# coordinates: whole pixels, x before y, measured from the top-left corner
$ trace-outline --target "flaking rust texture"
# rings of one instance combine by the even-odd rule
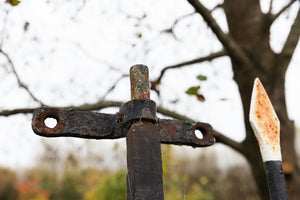
[[[155,102],[150,100],[149,74],[148,69],[145,65],[135,65],[130,69],[131,97],[132,100],[122,105],[116,114],[97,113],[85,111],[78,111],[70,109],[48,108],[44,107],[36,109],[33,114],[32,127],[35,133],[41,136],[50,137],[59,137],[63,136],[84,138],[91,139],[114,139],[126,137],[127,149],[127,200],[142,199],[148,199],[163,200],[162,162],[161,157],[161,143],[180,145],[188,145],[194,147],[203,147],[212,145],[215,141],[212,132],[212,128],[208,123],[188,122],[176,120],[170,120],[158,119],[156,116],[156,106]],[[48,118],[52,118],[56,119],[57,123],[53,128],[47,127],[44,121]],[[196,136],[196,131],[202,132],[202,137]]]
[[[150,95],[149,78],[149,72],[147,67],[143,65],[134,65],[130,70],[130,74],[131,74],[130,78],[131,86],[131,99],[150,99]]]
[[[263,141],[274,152],[280,151],[279,141],[280,127],[280,123],[275,112],[270,100],[261,82],[257,78],[254,84],[254,88],[250,112],[250,120],[252,124],[261,137],[256,136],[260,145]]]
[[[120,121],[120,117],[119,113],[115,114],[111,114],[97,113],[85,111],[79,111],[68,109],[51,108],[43,107],[35,110],[33,114],[32,127],[35,133],[41,136],[50,137],[60,137],[64,136],[97,139],[114,139],[124,137],[123,133],[123,129]],[[44,121],[48,118],[52,118],[56,119],[57,123],[53,128],[47,127]]]
[[[47,135],[48,134],[54,134],[62,132],[64,129],[66,124],[64,119],[59,116],[61,116],[61,112],[60,109],[54,108],[45,108],[43,107],[34,112],[32,124],[32,129],[33,127],[34,132],[38,134],[43,133]],[[47,127],[45,124],[45,119],[48,118],[53,118],[57,121],[57,125],[55,127],[51,128]]]
[[[194,147],[202,147],[209,146],[214,144],[214,138],[212,134],[212,128],[209,124],[205,123],[193,122],[191,123],[178,120],[174,120],[158,119],[158,123],[161,140],[161,143],[169,144],[182,145],[186,145]],[[203,138],[198,138],[195,133],[196,130],[199,130],[202,134]]]

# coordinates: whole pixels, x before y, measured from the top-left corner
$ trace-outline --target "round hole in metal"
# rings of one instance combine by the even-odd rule
[[[196,129],[194,132],[195,136],[199,139],[203,139],[203,137],[204,137],[202,132],[200,131],[202,130]]]
[[[57,119],[53,117],[47,117],[44,121],[44,122],[46,126],[46,127],[50,128],[54,128],[58,123]]]

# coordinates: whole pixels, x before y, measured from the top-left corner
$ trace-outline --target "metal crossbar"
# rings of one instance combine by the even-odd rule
[[[193,122],[189,122],[178,120],[172,120],[160,119],[156,117],[156,103],[150,99],[149,74],[147,66],[142,65],[136,65],[130,68],[131,96],[131,100],[121,106],[119,111],[115,114],[108,114],[57,108],[42,107],[35,110],[33,114],[32,127],[35,133],[41,136],[50,137],[77,137],[91,139],[114,139],[126,137],[127,147],[127,200],[141,199],[146,200],[160,200],[164,199],[163,192],[161,148],[160,143],[180,145],[186,145],[194,147],[206,147],[214,144],[215,140],[212,133],[212,128],[208,123]],[[46,126],[44,121],[48,118],[53,118],[57,120],[56,126],[52,128]],[[202,132],[202,138],[197,137],[195,132],[198,130]]]

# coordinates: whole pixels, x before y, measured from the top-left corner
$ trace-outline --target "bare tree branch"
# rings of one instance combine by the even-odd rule
[[[270,0],[269,7],[268,15],[272,15],[273,5],[273,0]]]
[[[287,69],[288,66],[296,48],[299,40],[300,34],[300,10],[298,10],[298,12],[294,22],[292,26],[288,36],[281,52],[278,58],[278,61],[281,62],[280,65],[284,70]]]
[[[99,110],[104,108],[113,107],[119,107],[124,103],[120,101],[98,101],[98,102],[91,104],[84,104],[76,106],[74,106],[58,107],[56,108],[62,108],[60,109],[68,108],[76,110],[88,111]],[[0,111],[0,116],[8,116],[16,114],[29,114],[33,112],[37,107],[35,108],[23,108],[8,110],[4,110]]]
[[[113,107],[119,107],[125,102],[117,101],[103,101],[101,100],[95,103],[89,104],[85,104],[77,106],[73,106],[65,107],[63,108],[68,108],[76,110],[88,111],[99,110],[104,108]]]
[[[0,41],[0,49],[2,49],[3,41],[4,41],[5,31],[7,24],[8,17],[9,13],[9,10],[5,10],[4,13],[5,11],[5,16],[3,17],[2,28],[1,26]]]
[[[223,8],[224,4],[225,3],[221,3],[217,4],[214,8],[210,10],[211,13],[217,9],[219,8]]]
[[[82,5],[78,8],[77,9],[75,13],[71,18],[71,20],[74,20],[77,16],[79,12],[83,9],[86,3],[86,0],[83,0],[82,3]]]
[[[113,71],[120,72],[120,68],[117,67],[108,62],[93,55],[84,48],[79,42],[70,40],[68,39],[55,38],[52,43],[61,42],[73,45],[75,48],[77,50],[84,54],[86,57],[96,62],[98,62],[107,65],[109,69]]]
[[[243,63],[246,70],[251,70],[252,63],[248,57],[240,48],[233,39],[227,34],[225,34],[216,21],[212,16],[210,11],[198,0],[187,0],[203,18],[215,34],[219,41],[222,43],[228,54],[231,58],[240,63]]]
[[[33,111],[37,108],[18,108],[20,109],[4,110],[0,111],[0,116],[8,117],[9,116],[17,114],[29,114],[33,113]]]
[[[213,130],[213,134],[216,139],[216,142],[223,143],[221,144],[227,145],[237,151],[241,153],[243,152],[243,149],[241,143],[239,143],[231,139],[226,136],[215,130]],[[168,116],[179,120],[188,121],[197,121],[195,120],[190,118],[184,115],[182,115],[173,111],[171,111],[162,107],[157,107],[157,112],[158,112],[166,116]]]
[[[221,51],[216,52],[206,56],[202,57],[187,61],[173,65],[168,66],[162,69],[160,75],[156,80],[152,81],[151,82],[151,89],[157,92],[158,92],[157,86],[160,84],[162,78],[167,70],[171,69],[180,68],[185,66],[194,64],[199,63],[206,61],[210,61],[214,59],[219,57],[226,56],[227,54],[225,50],[221,50]]]
[[[175,36],[174,29],[176,25],[177,25],[179,21],[187,17],[194,15],[196,12],[192,12],[194,13],[190,13],[180,17],[175,20],[171,27],[166,29],[160,32],[165,33],[172,34],[172,36],[176,39],[177,39],[176,34]]]
[[[242,143],[237,142],[224,135],[217,131],[213,130],[213,134],[216,139],[216,143],[217,142],[221,143],[230,147],[238,152],[243,154],[244,150],[242,144]]]
[[[0,53],[5,56],[12,69],[12,71],[15,76],[20,87],[26,90],[26,92],[30,95],[33,100],[41,104],[42,105],[46,105],[43,102],[33,95],[33,94],[25,83],[21,81],[21,80],[18,74],[15,69],[15,67],[11,59],[8,54],[1,49],[0,48]]]
[[[127,74],[122,74],[124,75],[120,75],[122,76],[116,80],[114,84],[112,84],[112,85],[103,96],[102,99],[104,100],[108,94],[114,90],[119,81],[123,79],[124,78],[130,76]]]
[[[297,1],[295,0],[290,1],[286,6],[285,6],[277,13],[273,15],[271,15],[271,19],[273,23],[283,12],[284,12],[294,3]],[[270,10],[269,13],[270,14],[271,14]],[[272,9],[271,7],[270,9]]]

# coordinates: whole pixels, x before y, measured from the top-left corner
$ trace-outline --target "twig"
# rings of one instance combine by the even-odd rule
[[[280,10],[277,14],[271,15],[271,19],[273,23],[283,12],[284,12],[294,3],[297,1],[295,0],[293,0],[290,2]]]
[[[77,106],[73,106],[61,107],[58,108],[68,108],[77,110],[88,111],[99,110],[104,108],[113,107],[120,107],[123,103],[124,102],[116,101],[98,101],[98,102],[91,104],[85,104]],[[225,136],[219,132],[215,130],[214,129],[213,133],[216,139],[216,141],[224,144],[229,146],[239,152],[243,151],[241,144]],[[196,121],[186,116],[173,111],[171,111],[160,106],[157,107],[157,112],[175,119],[187,121]],[[37,108],[19,108],[21,109],[4,110],[0,111],[0,116],[9,116],[17,114],[30,114]]]
[[[300,32],[300,10],[298,10],[298,12],[294,22],[292,26],[288,36],[281,52],[278,58],[278,62],[283,62],[279,65],[285,70],[288,66],[296,48],[299,40]]]
[[[89,104],[83,104],[78,106],[74,106],[62,107],[63,108],[70,108],[70,109],[86,111],[99,110],[104,108],[113,107],[119,107],[124,103],[120,101],[103,101],[101,100],[95,103]]]
[[[29,114],[33,113],[33,111],[37,108],[18,108],[20,109],[4,110],[0,111],[0,116],[4,116],[6,117],[17,114]]]
[[[65,39],[55,38],[54,42],[62,42],[70,44],[75,46],[77,48],[75,49],[82,52],[80,53],[82,53],[88,58],[96,62],[102,63],[108,66],[110,70],[111,70],[115,71],[120,72],[120,68],[119,68],[115,66],[114,66],[108,62],[92,55],[78,42],[69,40],[70,39]]]
[[[70,105],[72,106],[60,107],[56,107],[63,109],[68,108],[76,110],[89,111],[98,110],[109,107],[120,107],[123,103],[124,102],[116,101],[98,101],[98,102],[91,104],[84,104],[76,106]],[[18,108],[20,109],[4,110],[0,111],[0,116],[8,116],[18,114],[28,114],[33,112],[36,108]]]
[[[210,10],[211,13],[217,9],[219,8],[223,8],[224,4],[225,3],[221,3],[217,4],[214,8]]]
[[[270,0],[269,9],[268,14],[271,15],[272,15],[273,5],[273,0]]]
[[[119,78],[115,81],[115,82],[107,91],[104,95],[103,94],[102,100],[104,100],[108,94],[114,90],[119,81],[123,79],[124,78],[130,76],[128,74],[124,74]]]
[[[244,150],[242,144],[242,143],[237,142],[224,135],[219,132],[215,130],[213,130],[213,134],[216,139],[216,142],[218,142],[228,146],[232,148],[240,153],[242,153],[243,155]]]
[[[173,65],[168,66],[162,69],[160,75],[156,80],[152,81],[151,82],[151,89],[159,93],[157,87],[161,82],[161,80],[167,70],[171,69],[180,68],[185,66],[194,64],[199,63],[206,61],[210,61],[214,59],[219,57],[226,56],[227,54],[225,50],[221,50],[221,51],[216,52],[206,56],[197,58],[192,60],[187,61]]]
[[[15,69],[15,67],[11,59],[8,54],[1,49],[0,48],[0,53],[5,56],[12,69],[12,71],[16,78],[19,86],[27,91],[27,92],[31,97],[33,100],[41,104],[41,105],[45,105],[42,101],[35,97],[28,87],[24,82],[22,82],[18,74]]]
[[[172,34],[175,39],[177,39],[176,34],[175,36],[174,29],[176,25],[177,25],[179,21],[187,17],[194,15],[196,12],[192,12],[194,13],[190,13],[182,16],[176,19],[170,28],[166,29],[160,32],[164,33],[168,33]]]
[[[227,137],[219,132],[215,130],[213,130],[213,134],[216,139],[217,142],[224,144],[229,146],[235,150],[241,153],[243,152],[243,149],[241,143],[239,143]],[[182,115],[173,111],[171,111],[162,107],[158,106],[156,111],[166,116],[168,116],[177,119],[187,121],[197,121],[195,120],[190,118],[184,115]]]
[[[229,56],[236,61],[243,64],[242,66],[245,67],[245,70],[249,70],[249,72],[252,68],[252,63],[248,57],[240,48],[236,43],[233,38],[232,38],[227,34],[225,34],[214,18],[212,16],[210,11],[205,7],[202,4],[199,0],[187,0],[203,18],[215,34],[219,41],[221,42],[228,53]]]
[[[78,14],[84,7],[86,3],[86,0],[83,0],[82,3],[82,5],[78,8],[77,9],[75,13],[71,18],[71,20],[74,20]]]

